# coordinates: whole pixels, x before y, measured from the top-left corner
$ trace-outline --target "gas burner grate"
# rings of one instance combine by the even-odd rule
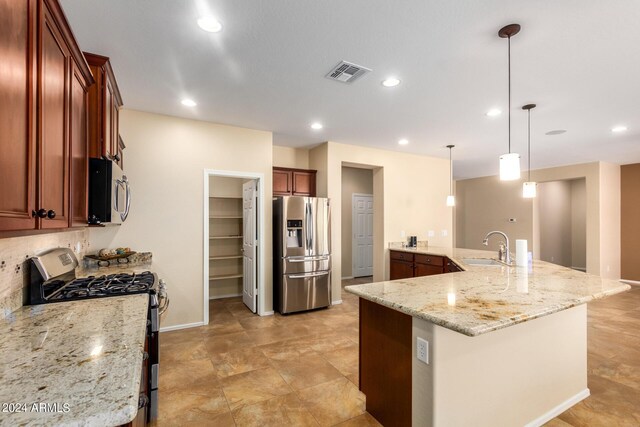
[[[58,289],[46,298],[50,301],[113,296],[141,293],[147,293],[153,288],[155,281],[155,276],[149,271],[137,274],[127,274],[121,273],[102,276],[91,276],[84,278],[75,279],[60,287],[61,281],[56,281],[46,285],[50,289]]]

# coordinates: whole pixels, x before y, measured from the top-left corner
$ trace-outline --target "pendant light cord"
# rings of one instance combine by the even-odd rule
[[[508,38],[508,144],[509,148],[508,152],[511,153],[511,116],[510,118],[511,110],[511,52],[510,45],[511,35]]]
[[[454,147],[449,147],[450,153],[450,193],[448,194],[453,195],[452,190],[452,179],[453,181],[452,174],[452,148]]]
[[[530,175],[531,167],[531,152],[530,148],[531,132],[531,117],[530,119],[531,113],[531,109],[529,109],[528,112],[528,182],[531,182],[531,173]]]

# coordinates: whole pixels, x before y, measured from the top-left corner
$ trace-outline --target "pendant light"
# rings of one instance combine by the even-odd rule
[[[537,183],[531,181],[531,121],[531,110],[536,107],[536,104],[528,104],[522,107],[523,110],[527,110],[528,114],[528,177],[527,182],[523,182],[523,198],[535,198],[537,194]]]
[[[447,195],[446,204],[447,206],[451,207],[455,206],[455,198],[453,192],[453,175],[452,152],[452,148],[456,147],[454,146],[456,145],[447,145],[446,147],[449,149],[450,153],[450,191],[448,197]]]
[[[500,180],[507,181],[520,179],[520,158],[519,154],[511,152],[511,75],[511,37],[519,33],[521,26],[518,24],[511,24],[500,29],[498,33],[499,37],[508,39],[508,124],[508,143],[509,150],[507,154],[500,156]]]

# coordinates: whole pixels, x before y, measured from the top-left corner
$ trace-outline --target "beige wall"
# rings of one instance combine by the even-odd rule
[[[584,179],[570,180],[571,186],[571,267],[586,270],[586,184]]]
[[[401,240],[400,231],[405,231],[407,235],[417,235],[420,240],[426,240],[428,230],[437,231],[436,236],[429,239],[429,244],[435,246],[452,246],[452,210],[445,204],[449,189],[449,160],[358,146],[328,142],[310,151],[310,167],[318,170],[317,188],[318,196],[328,196],[332,201],[332,288],[334,301],[341,299],[342,255],[341,239],[342,233],[341,213],[342,209],[342,166],[364,165],[373,169],[374,217],[374,280],[379,281],[388,278],[388,243]],[[442,229],[447,231],[446,238],[441,235]]]
[[[620,166],[602,162],[594,162],[532,171],[532,181],[541,182],[585,178],[586,216],[586,272],[614,279],[620,278],[620,185],[619,174]],[[476,193],[456,209],[457,232],[456,237],[457,246],[464,246],[467,240],[476,245],[476,236],[481,235],[490,229],[503,227],[509,236],[529,235],[533,243],[528,246],[533,249],[534,257],[540,253],[539,238],[538,198],[534,199],[530,209],[530,201],[521,197],[521,183],[511,183],[501,182],[494,176],[474,179],[457,181],[456,188],[458,195],[471,191]],[[530,221],[532,231],[528,232],[524,229],[507,227],[504,221],[513,212],[520,212],[524,216],[517,221]],[[500,210],[506,210],[507,214],[499,215]],[[486,206],[496,206],[495,210]]]
[[[488,249],[481,244],[488,231],[497,230],[505,232],[513,243],[517,239],[526,239],[528,243],[532,241],[532,201],[521,197],[521,182],[501,182],[497,176],[456,181],[456,246],[464,248],[477,249]],[[488,248],[492,250],[497,250],[500,239],[494,237],[490,240]],[[514,218],[517,222],[509,222],[509,218]],[[528,249],[531,250],[531,242]]]
[[[123,109],[120,125],[121,133],[127,145],[125,153],[125,171],[131,183],[133,195],[130,218],[121,226],[92,232],[91,241],[93,247],[129,246],[136,249],[153,252],[154,264],[153,269],[167,282],[171,299],[171,307],[163,318],[162,327],[199,323],[203,321],[203,255],[204,169],[211,169],[259,173],[264,174],[264,199],[262,208],[265,215],[265,287],[264,310],[272,311],[272,256],[271,233],[272,137],[272,133]]]
[[[366,169],[347,167],[342,167],[342,220],[342,277],[353,277],[352,245],[353,241],[352,222],[353,221],[352,214],[352,194],[373,194],[373,173],[371,169]]]
[[[623,279],[638,281],[640,282],[640,179],[640,164],[622,165],[621,170],[621,248],[622,268],[621,275]]]
[[[571,268],[572,258],[571,221],[572,217],[571,200],[571,181],[551,181],[538,184],[538,198],[540,233],[540,246],[539,259]]]
[[[309,169],[309,149],[295,148],[283,146],[279,146],[273,145],[273,166],[302,169]]]

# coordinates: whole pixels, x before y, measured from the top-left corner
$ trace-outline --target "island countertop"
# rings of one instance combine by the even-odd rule
[[[26,405],[14,408],[13,413],[0,412],[0,425],[27,425],[31,426],[58,425],[120,425],[130,421],[137,415],[142,361],[145,339],[148,304],[148,294],[134,295],[55,303],[24,307],[0,322],[0,403]],[[34,412],[34,404],[50,404],[49,412]]]
[[[469,336],[475,336],[555,313],[600,298],[629,290],[630,286],[618,281],[603,278],[542,261],[535,260],[527,267],[466,265],[463,260],[472,258],[495,259],[496,252],[454,248],[429,247],[416,249],[408,248],[390,248],[399,251],[445,256],[460,266],[465,271],[421,277],[349,286],[345,290],[362,298]]]

